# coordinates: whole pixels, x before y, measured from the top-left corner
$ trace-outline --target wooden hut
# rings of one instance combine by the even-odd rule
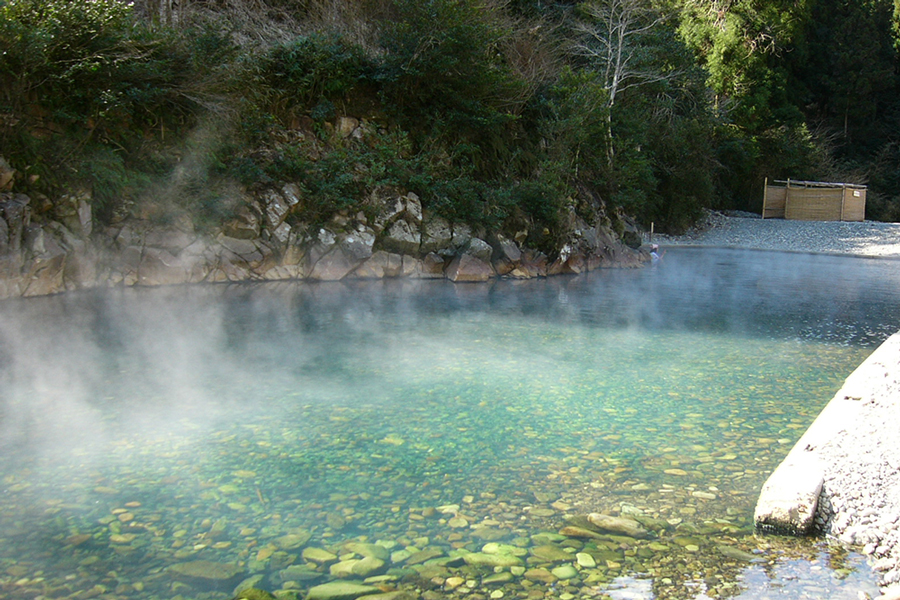
[[[784,181],[776,180],[771,183],[766,179],[763,202],[762,218],[782,218],[790,220],[853,221],[863,221],[865,217],[866,186],[854,184],[817,182],[788,180]]]

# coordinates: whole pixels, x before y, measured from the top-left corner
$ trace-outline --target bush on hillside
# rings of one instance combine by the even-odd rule
[[[212,29],[184,31],[150,30],[136,22],[129,5],[118,0],[87,0],[79,3],[62,0],[12,0],[0,7],[0,113],[8,116],[0,122],[0,137],[6,156],[32,177],[23,182],[52,195],[74,184],[92,191],[97,205],[94,213],[102,222],[111,219],[141,191],[160,164],[147,156],[148,147],[178,142],[202,112],[224,109],[227,81],[220,67],[235,56],[236,50],[226,36]]]
[[[363,49],[339,35],[315,33],[298,37],[290,42],[273,47],[260,58],[255,85],[264,95],[270,107],[278,113],[282,107],[288,111],[297,107],[302,111],[312,111],[329,103],[346,98],[354,87],[363,83],[372,77],[375,66]]]

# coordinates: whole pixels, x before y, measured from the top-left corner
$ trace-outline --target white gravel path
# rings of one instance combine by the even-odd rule
[[[900,345],[898,336],[894,336],[879,349],[878,376],[863,384],[860,408],[855,418],[819,448],[817,453],[828,463],[818,520],[827,534],[849,544],[861,544],[880,575],[884,600],[900,600]],[[726,247],[850,255],[900,259],[900,224],[873,222],[819,222],[764,219],[744,214],[709,213],[703,223],[683,236],[655,236],[653,240],[662,247],[680,245]]]
[[[653,240],[663,248],[668,245],[683,245],[748,248],[752,249],[790,251],[881,257],[900,258],[900,223],[862,222],[835,222],[791,221],[780,219],[762,219],[745,215],[733,216],[711,212],[701,224],[682,236],[672,236],[656,235]]]

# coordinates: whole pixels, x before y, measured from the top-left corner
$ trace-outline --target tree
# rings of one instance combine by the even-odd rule
[[[846,157],[875,150],[883,140],[886,128],[893,129],[892,124],[885,123],[885,116],[896,102],[897,82],[897,55],[892,38],[892,4],[890,0],[815,0],[812,5],[811,18],[806,25],[804,37],[805,50],[788,57],[796,79],[803,84],[803,108],[809,122],[819,124],[833,134],[839,156]]]
[[[659,65],[649,62],[648,40],[665,21],[665,16],[645,0],[597,0],[581,6],[582,18],[576,26],[576,32],[581,36],[575,46],[576,53],[587,59],[588,63],[601,75],[606,94],[605,109],[607,123],[605,132],[607,161],[610,168],[614,167],[615,151],[612,127],[612,113],[620,94],[631,88],[673,78],[677,73],[658,69]]]
[[[685,41],[696,53],[701,63],[709,73],[708,84],[716,96],[717,107],[724,112],[730,121],[752,133],[764,131],[775,123],[796,125],[802,122],[803,116],[792,93],[785,58],[796,51],[795,42],[808,18],[810,0],[682,0],[679,31]]]
[[[503,52],[510,31],[497,18],[496,10],[483,0],[394,0],[394,17],[384,24],[381,42],[385,52],[376,78],[381,87],[382,102],[396,120],[411,133],[415,145],[422,147],[445,144],[484,174],[495,174],[504,162],[503,155],[508,149],[510,127],[530,94],[528,87],[512,70]]]

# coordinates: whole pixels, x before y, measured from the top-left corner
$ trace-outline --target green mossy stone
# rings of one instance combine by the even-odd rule
[[[375,558],[382,561],[386,561],[390,560],[390,550],[381,545],[361,542],[351,542],[344,545],[345,549],[365,557]]]
[[[204,581],[214,583],[224,583],[234,580],[245,572],[243,569],[232,564],[220,563],[203,560],[175,564],[169,567],[169,572],[180,579],[188,581]]]
[[[351,582],[339,581],[334,581],[312,587],[309,591],[305,600],[355,600],[356,598],[381,593],[380,589],[376,587]]]
[[[515,556],[506,554],[489,554],[478,552],[468,554],[463,557],[466,563],[471,566],[504,567],[519,566],[523,564],[521,559]]]
[[[512,573],[506,571],[498,573],[495,573],[482,579],[482,585],[488,586],[497,585],[501,585],[513,581],[514,577]]]
[[[234,600],[276,600],[275,596],[269,592],[258,588],[248,588],[234,596]]]
[[[578,575],[578,571],[573,565],[569,564],[570,565],[563,565],[555,568],[551,570],[552,574],[559,579],[564,580],[576,578]]]
[[[574,555],[556,546],[547,544],[549,545],[534,546],[531,550],[532,555],[542,561],[552,563],[569,561],[573,560]]]

